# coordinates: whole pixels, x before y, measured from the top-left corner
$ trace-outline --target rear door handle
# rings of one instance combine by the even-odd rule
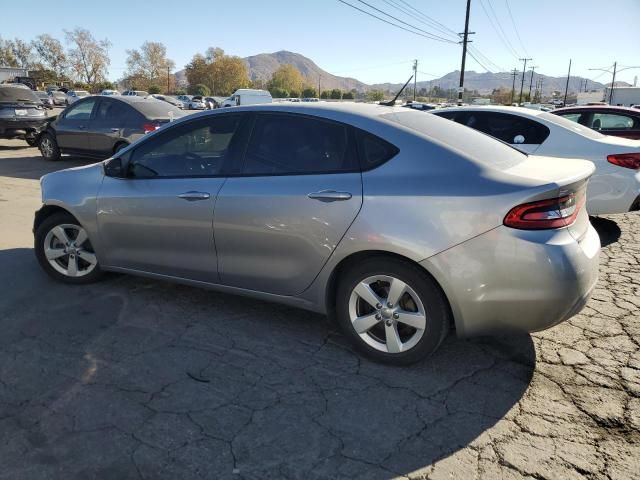
[[[309,193],[307,198],[318,200],[324,202],[342,201],[352,199],[352,194],[348,192],[340,192],[332,190],[324,190],[317,192]]]
[[[118,128],[111,128],[110,131],[116,133],[120,131],[120,129]]]
[[[195,201],[205,200],[210,198],[210,194],[206,192],[189,191],[178,195],[179,198],[192,202]]]

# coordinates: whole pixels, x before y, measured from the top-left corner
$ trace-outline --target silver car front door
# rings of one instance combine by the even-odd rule
[[[212,116],[180,124],[154,136],[122,156],[128,166],[126,178],[105,177],[98,198],[97,215],[101,244],[105,247],[103,265],[155,273],[206,282],[217,282],[217,262],[213,234],[213,215],[216,196],[224,183],[223,166],[232,149],[233,137],[242,116]]]
[[[360,210],[362,202],[362,181],[349,127],[307,116],[269,113],[256,114],[255,122],[247,148],[241,175],[229,178],[220,191],[216,205],[214,229],[221,282],[227,285],[283,295],[292,295],[304,291],[311,283],[333,252]]]

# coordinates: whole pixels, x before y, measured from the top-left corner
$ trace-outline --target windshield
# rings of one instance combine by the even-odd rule
[[[85,91],[76,91],[76,95],[79,97],[89,96],[89,93]]]
[[[570,130],[586,137],[593,139],[600,139],[605,138],[605,135],[584,126],[580,124],[567,119],[561,116],[550,113],[545,113],[540,114],[538,118],[542,119],[560,126]]]
[[[60,98],[64,98],[65,96],[66,95],[62,92],[58,91],[54,92],[53,91],[53,96]]]
[[[29,102],[40,103],[39,99],[34,92],[29,89],[22,88],[18,87],[10,87],[0,87],[0,102]]]

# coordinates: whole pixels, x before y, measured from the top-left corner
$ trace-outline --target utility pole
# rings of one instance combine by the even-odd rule
[[[519,104],[522,104],[523,87],[524,83],[524,78],[526,70],[526,67],[527,61],[532,60],[531,58],[520,58],[519,60],[524,62],[521,83],[521,87],[519,99]]]
[[[540,103],[542,103],[543,93],[542,87],[543,83],[543,77],[539,77],[539,88],[540,92],[539,97],[540,95]]]
[[[566,102],[567,98],[569,81],[570,77],[571,65],[571,60],[570,58],[569,67],[567,78],[565,89],[565,93],[564,97],[563,106],[566,106]]]
[[[417,72],[418,60],[416,59],[415,58],[413,66],[414,74],[414,84],[413,101],[416,101],[416,97],[417,79]]]
[[[170,92],[170,68],[171,67],[167,66],[167,94],[171,93]]]
[[[318,82],[318,98],[322,97],[321,96],[321,75],[319,75]]]
[[[471,0],[467,0],[466,8],[465,27],[464,32],[458,35],[463,37],[462,43],[463,47],[462,56],[461,66],[459,87],[458,92],[458,105],[462,105],[462,100],[464,88],[464,75],[466,58],[468,39],[468,34],[473,34],[476,32],[469,32],[469,26],[470,8]]]
[[[609,102],[607,103],[611,104],[613,98],[613,94],[615,86],[615,81],[617,66],[617,62],[618,61],[614,62],[613,71],[613,75],[612,82],[610,90]]]
[[[517,74],[518,76],[518,71],[517,69],[513,69],[511,73],[511,75],[513,78],[512,87],[511,104],[513,104],[515,91],[515,81]]]
[[[532,102],[532,98],[531,95],[532,91],[533,77],[535,68],[537,68],[536,66],[532,66],[531,69],[530,85],[529,92],[529,101]]]

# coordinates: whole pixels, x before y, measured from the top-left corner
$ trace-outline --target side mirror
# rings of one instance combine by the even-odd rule
[[[110,160],[104,163],[104,172],[105,176],[116,178],[123,178],[125,177],[122,159],[117,157]]]

